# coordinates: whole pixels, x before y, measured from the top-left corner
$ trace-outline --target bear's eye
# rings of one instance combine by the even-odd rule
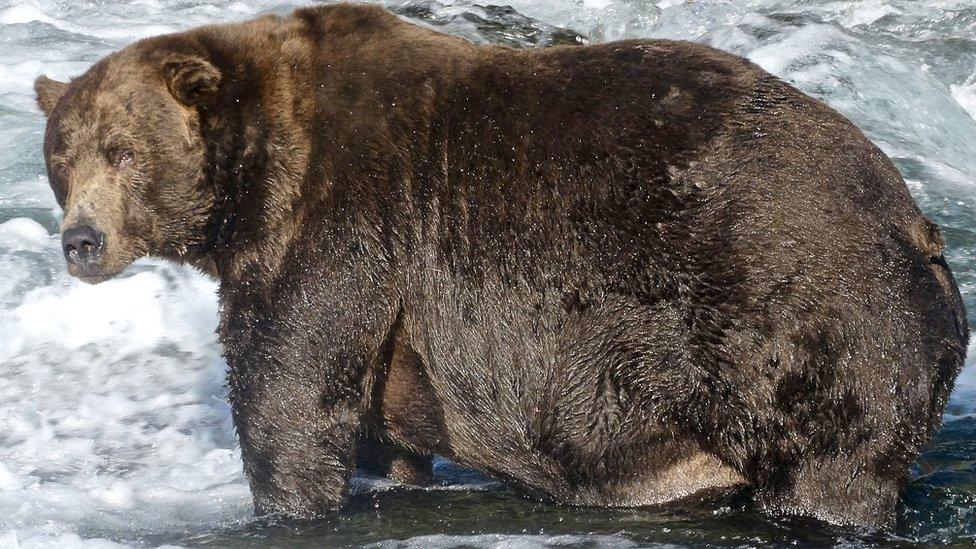
[[[68,175],[69,171],[68,166],[63,163],[57,163],[52,167],[55,173],[59,178],[66,179]]]
[[[118,149],[110,152],[110,159],[115,166],[121,168],[132,164],[134,160],[134,151],[127,149]]]

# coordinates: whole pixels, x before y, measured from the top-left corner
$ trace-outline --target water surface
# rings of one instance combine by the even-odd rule
[[[55,233],[60,213],[45,180],[41,149],[44,119],[34,106],[31,84],[40,72],[62,80],[79,74],[104,55],[139,38],[209,23],[241,20],[265,13],[286,13],[299,3],[264,0],[134,0],[126,1],[0,0],[0,425],[0,547],[232,546],[355,546],[374,543],[381,547],[716,547],[769,546],[912,547],[934,544],[976,546],[976,367],[971,359],[954,392],[943,430],[920,459],[901,501],[896,532],[877,534],[834,528],[808,520],[769,518],[754,512],[745,493],[722,494],[651,509],[574,509],[518,498],[499,484],[444,463],[439,464],[435,489],[418,489],[360,477],[349,509],[312,527],[254,521],[222,386],[225,367],[212,333],[216,324],[215,283],[189,270],[156,261],[142,261],[118,279],[93,287],[67,278]],[[698,40],[745,56],[848,115],[893,159],[925,213],[945,227],[950,262],[974,322],[976,303],[976,0],[821,2],[778,0],[512,0],[504,5],[458,1],[385,2],[404,17],[479,42],[529,48],[646,36]]]

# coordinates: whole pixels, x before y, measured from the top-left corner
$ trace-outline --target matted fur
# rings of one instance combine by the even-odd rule
[[[664,502],[705,489],[749,484],[762,508],[843,523],[888,525],[909,466],[937,426],[966,350],[968,330],[958,291],[944,260],[939,230],[920,213],[891,162],[842,116],[739,57],[693,43],[649,40],[527,51],[478,46],[408,24],[375,6],[337,5],[143,40],[111,55],[69,85],[38,79],[38,104],[49,115],[45,151],[52,187],[65,210],[65,226],[85,220],[107,234],[102,280],[147,253],[193,264],[220,278],[220,337],[228,361],[230,396],[246,471],[258,511],[307,518],[341,506],[358,451],[361,466],[412,481],[427,479],[431,454],[440,454],[498,476],[535,495],[579,505],[637,505]],[[111,162],[120,146],[135,153],[131,165]]]

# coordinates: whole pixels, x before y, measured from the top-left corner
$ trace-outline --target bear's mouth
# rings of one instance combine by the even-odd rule
[[[113,278],[117,276],[121,271],[109,274],[87,275],[79,275],[75,277],[85,283],[93,285],[101,283]]]
[[[86,283],[94,285],[106,281],[119,275],[124,269],[106,271],[88,266],[82,268],[69,264],[68,269],[68,274]]]

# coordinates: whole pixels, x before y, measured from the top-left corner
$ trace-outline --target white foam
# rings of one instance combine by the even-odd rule
[[[57,235],[50,235],[40,223],[22,218],[0,224],[0,512],[0,547],[118,547],[117,542],[136,543],[143,533],[205,532],[246,521],[251,515],[250,500],[224,396],[224,364],[213,334],[217,313],[213,282],[193,271],[154,261],[141,261],[124,276],[92,288],[66,276]],[[743,55],[843,111],[894,157],[921,167],[909,180],[911,190],[928,213],[958,222],[960,229],[976,230],[973,184],[976,179],[976,76],[966,78],[973,67],[951,67],[954,57],[939,49],[958,47],[943,39],[972,40],[964,15],[976,7],[976,0],[828,2],[689,0],[505,0],[521,13],[587,34],[594,41],[647,36],[699,40]],[[44,119],[36,109],[31,86],[38,73],[62,80],[78,75],[101,56],[138,38],[204,24],[239,20],[267,12],[282,13],[307,2],[300,0],[133,0],[114,2],[66,2],[59,0],[13,0],[0,7],[4,49],[0,64],[0,209],[31,207],[57,211],[40,156]],[[624,536],[485,536],[421,536],[402,541],[404,547],[593,545],[634,546]],[[971,357],[951,400],[956,414],[976,413],[976,360]],[[385,481],[359,478],[356,491],[387,490],[395,485]],[[957,275],[976,272],[973,257],[958,253]],[[493,485],[463,478],[462,483],[440,489],[488,489]],[[470,10],[469,2],[459,2],[444,13]],[[971,307],[976,284],[962,287]],[[479,36],[474,24],[463,31]]]
[[[128,548],[132,546],[101,538],[84,539],[73,533],[67,533],[47,535],[40,534],[20,537],[17,531],[9,530],[0,534],[0,548],[5,549],[118,549]],[[160,546],[161,549],[166,546]]]
[[[950,85],[950,92],[952,97],[969,116],[976,120],[976,72],[962,84],[956,85],[957,84]]]
[[[47,247],[53,238],[44,227],[38,222],[28,218],[16,218],[0,224],[0,247],[9,250],[28,250]]]
[[[242,474],[222,384],[225,368],[213,335],[217,317],[213,282],[193,271],[158,262],[140,262],[130,274],[94,287],[66,278],[57,238],[31,219],[16,219],[0,224],[0,273],[28,261],[26,284],[40,276],[29,268],[47,270],[50,282],[19,293],[2,291],[7,306],[0,310],[0,324],[9,336],[0,341],[4,376],[0,377],[0,520],[0,530],[16,531],[19,546],[108,546],[105,541],[83,541],[71,531],[74,525],[95,525],[104,530],[132,533],[151,531],[166,523],[173,528],[201,527],[248,517],[251,503]]]
[[[949,408],[945,420],[950,420],[976,414],[976,337],[969,346],[967,363],[955,382],[955,388],[950,401]]]
[[[35,5],[28,3],[19,3],[0,11],[0,24],[8,25],[15,24],[22,24],[36,21],[50,24],[54,24],[55,20],[43,12]]]
[[[866,0],[853,2],[833,2],[825,5],[824,9],[835,13],[834,17],[845,27],[852,27],[871,24],[888,15],[903,13],[898,7],[892,5],[886,0]]]

